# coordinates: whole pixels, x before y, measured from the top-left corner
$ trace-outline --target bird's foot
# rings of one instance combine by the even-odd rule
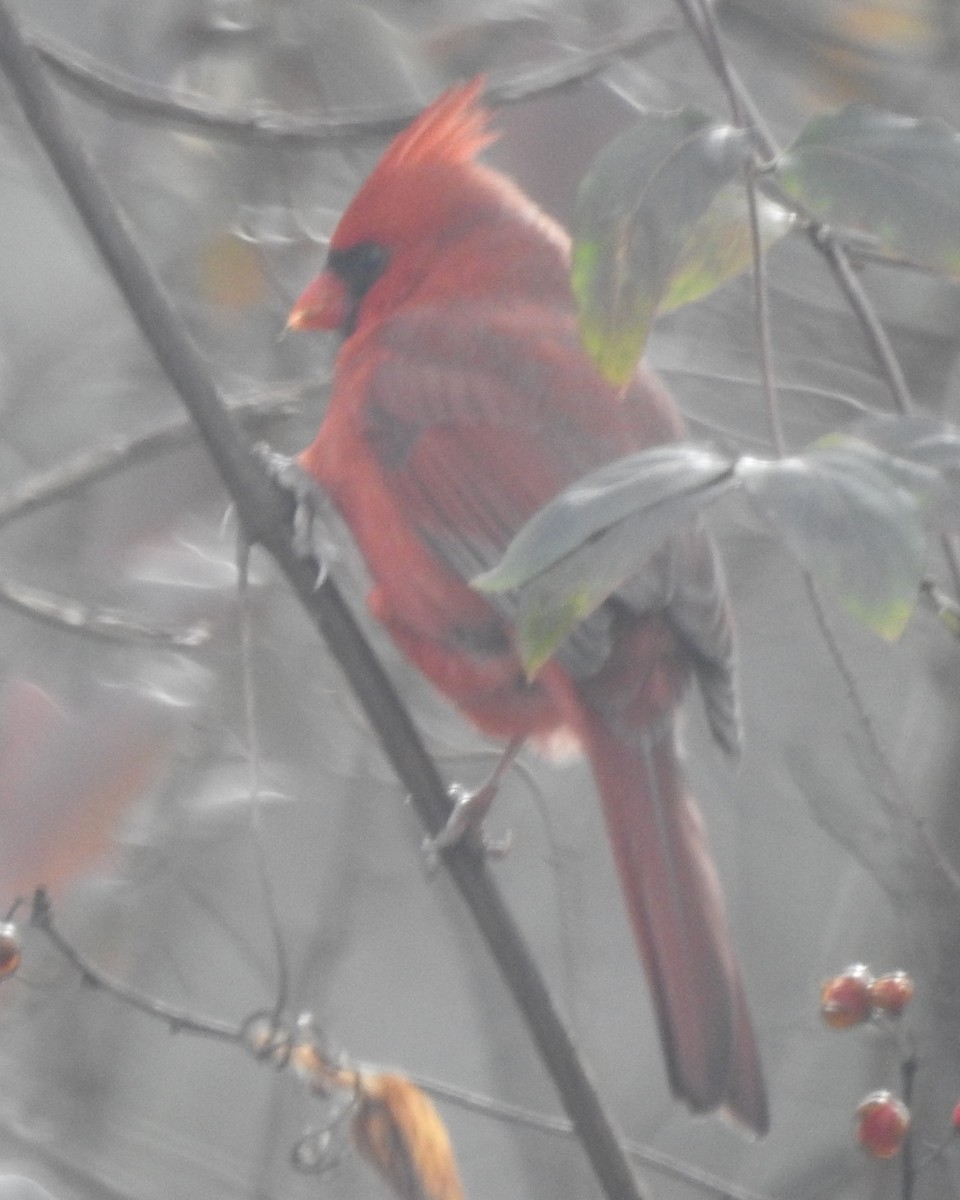
[[[320,522],[326,506],[326,498],[317,484],[295,458],[279,453],[261,441],[254,446],[255,452],[278,489],[291,501],[292,548],[299,558],[323,558],[316,535],[316,527]]]
[[[446,824],[436,836],[423,839],[422,848],[428,872],[432,873],[437,867],[441,851],[468,841],[474,844],[487,856],[494,858],[502,858],[509,852],[513,839],[509,832],[500,838],[491,838],[483,831],[483,822],[497,793],[499,779],[492,779],[472,793],[457,783],[450,786],[449,793],[454,804]]]

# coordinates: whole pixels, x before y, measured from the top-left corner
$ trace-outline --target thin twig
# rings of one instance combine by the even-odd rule
[[[879,769],[882,782],[875,790],[888,814],[904,820],[913,827],[918,839],[941,876],[955,894],[960,895],[960,873],[955,869],[931,835],[925,823],[902,797],[902,785],[883,747],[874,722],[864,701],[855,677],[830,624],[823,601],[809,572],[802,570],[802,576],[820,633],[847,692],[848,699],[856,714],[859,727],[870,755]]]
[[[268,866],[264,840],[261,756],[256,699],[257,695],[253,666],[253,626],[249,587],[249,547],[241,536],[238,540],[237,564],[242,684],[247,745],[248,781],[251,818],[250,832],[254,851],[256,870],[275,956],[276,989],[273,1013],[274,1024],[278,1025],[287,1006],[289,991],[289,966],[276,892]]]
[[[902,1149],[902,1200],[912,1200],[916,1175],[915,1152],[915,1134],[912,1126],[907,1132]],[[908,1044],[907,1051],[901,1062],[901,1097],[908,1111],[912,1111],[914,1098],[914,1087],[918,1065],[916,1053],[912,1044]]]
[[[365,640],[340,593],[327,573],[318,576],[316,564],[295,554],[286,503],[229,414],[185,325],[145,259],[75,131],[68,127],[55,94],[33,50],[26,44],[6,0],[0,0],[0,60],[24,111],[152,349],[197,423],[200,434],[230,493],[247,538],[268,550],[312,617],[351,684],[429,835],[439,833],[450,811],[447,792],[393,686]],[[444,861],[480,929],[566,1107],[608,1200],[641,1200],[637,1180],[554,1001],[482,858],[462,845],[442,852]]]
[[[0,493],[0,528],[54,502],[67,499],[83,488],[119,473],[132,466],[196,443],[198,439],[196,427],[187,414],[181,414],[140,433],[115,436],[100,444],[83,450],[72,457],[45,470],[32,475]],[[301,397],[284,394],[228,402],[228,406],[244,426],[260,427],[267,421],[294,413],[301,408]]]
[[[913,414],[916,408],[900,364],[873,307],[866,294],[843,246],[833,234],[823,226],[810,231],[813,240],[826,256],[843,291],[860,323],[872,351],[880,364],[894,398],[895,405],[902,416]],[[942,551],[951,573],[955,592],[960,595],[960,556],[954,539],[943,533],[939,538]]]
[[[521,1106],[494,1099],[485,1095],[414,1073],[406,1072],[406,1078],[436,1098],[468,1111],[475,1112],[510,1125],[527,1128],[547,1135],[566,1139],[574,1136],[573,1125],[566,1118],[538,1113]],[[721,1200],[776,1200],[770,1193],[761,1194],[740,1187],[653,1148],[625,1139],[624,1145],[629,1156],[639,1163],[663,1175],[677,1178]],[[376,1072],[383,1069],[369,1064],[363,1064],[358,1068],[363,1071]]]
[[[696,0],[700,19],[690,23],[697,32],[708,61],[712,64],[721,84],[727,95],[733,121],[740,127],[745,126],[746,122],[739,90],[734,81],[732,66],[723,50],[717,26],[714,19],[710,0]],[[689,0],[680,0],[681,4],[692,13]]]
[[[238,1043],[242,1043],[245,1027],[224,1022],[211,1018],[199,1018],[188,1011],[145,996],[102,972],[77,951],[60,933],[55,924],[49,899],[44,889],[40,888],[35,894],[30,919],[31,925],[41,931],[57,949],[59,953],[77,969],[85,981],[113,996],[126,1005],[167,1024],[172,1032],[188,1032],[211,1038]]]
[[[196,427],[186,414],[138,435],[119,436],[84,450],[68,460],[22,480],[0,495],[0,528],[52,504],[67,499],[85,487],[152,458],[197,442]],[[196,649],[209,639],[211,629],[205,624],[178,627],[158,626],[130,613],[85,602],[14,580],[0,580],[0,604],[18,613],[71,634],[102,641],[139,645],[148,644],[181,650]],[[265,420],[293,413],[299,406],[288,396],[233,401],[230,407],[244,424],[260,426]]]
[[[788,452],[775,378],[769,299],[766,271],[766,257],[761,232],[754,164],[748,162],[744,174],[744,182],[749,220],[753,266],[754,308],[757,339],[762,383],[773,444],[777,454],[782,457]]]
[[[0,605],[34,620],[69,633],[99,641],[140,645],[146,644],[181,650],[197,649],[210,638],[210,627],[205,623],[176,627],[149,624],[134,616],[115,609],[89,604],[13,580],[0,580]]]
[[[765,255],[759,214],[755,164],[748,162],[743,173],[752,251],[754,310],[762,382],[773,444],[778,455],[786,454],[786,443],[775,381]],[[750,118],[746,113],[745,91],[727,59],[709,0],[675,0],[700,44],[703,54],[717,75],[727,96],[732,118],[738,126],[752,128]],[[764,148],[768,155],[773,148],[768,144]]]
[[[814,224],[810,232],[813,243],[825,256],[850,306],[859,320],[869,346],[885,375],[897,409],[903,415],[912,414],[915,408],[904,374],[887,336],[855,272],[845,249],[836,236],[828,227]]]

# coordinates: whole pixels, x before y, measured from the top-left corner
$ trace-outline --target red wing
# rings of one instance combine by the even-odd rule
[[[407,523],[433,555],[466,581],[497,563],[519,528],[553,496],[596,467],[636,449],[682,437],[682,425],[673,404],[656,378],[642,371],[623,399],[602,380],[581,348],[572,315],[541,307],[458,301],[440,306],[417,306],[386,320],[356,352],[355,366],[376,363],[364,381],[364,437],[372,447]],[[663,611],[693,657],[714,735],[727,749],[735,750],[740,736],[733,676],[734,649],[724,583],[711,543],[698,524],[692,524],[627,581],[617,597],[634,612]],[[577,629],[557,655],[576,678],[593,674],[609,651],[606,605]],[[510,596],[501,596],[496,605],[508,619],[514,614]]]
[[[391,491],[420,537],[449,566],[466,579],[496,563],[514,534],[548,499],[593,468],[635,447],[622,404],[585,358],[569,318],[545,309],[464,304],[418,308],[387,321],[377,332],[378,365],[368,385],[365,432],[389,478]]]

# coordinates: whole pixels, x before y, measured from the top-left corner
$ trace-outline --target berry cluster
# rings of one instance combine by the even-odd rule
[[[871,1020],[899,1018],[913,997],[914,985],[909,975],[901,970],[874,977],[867,965],[855,963],[823,983],[820,994],[820,1012],[825,1023],[834,1029],[844,1030]],[[878,1090],[865,1097],[856,1110],[856,1137],[860,1145],[875,1158],[893,1158],[901,1149],[910,1129],[911,1119],[907,1105],[891,1091]]]

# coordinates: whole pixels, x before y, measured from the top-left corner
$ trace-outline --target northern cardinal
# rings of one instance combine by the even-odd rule
[[[447,90],[392,142],[343,215],[331,239],[325,268],[297,300],[288,320],[291,329],[337,330],[345,337],[337,356],[330,405],[316,438],[298,460],[344,517],[372,575],[369,607],[413,663],[483,732],[516,743],[577,744],[590,760],[639,953],[647,972],[672,1091],[698,1113],[721,1108],[757,1134],[768,1128],[765,1089],[744,992],[699,811],[681,780],[674,714],[690,675],[697,679],[715,739],[730,753],[739,746],[733,639],[726,593],[712,543],[697,523],[672,538],[564,642],[536,678],[527,678],[514,645],[511,597],[490,600],[471,588],[469,580],[495,564],[518,529],[553,496],[589,471],[619,456],[684,436],[683,421],[664,386],[644,364],[622,392],[604,380],[581,346],[569,282],[569,240],[566,233],[505,176],[476,161],[478,152],[493,139],[481,100],[481,79]]]

